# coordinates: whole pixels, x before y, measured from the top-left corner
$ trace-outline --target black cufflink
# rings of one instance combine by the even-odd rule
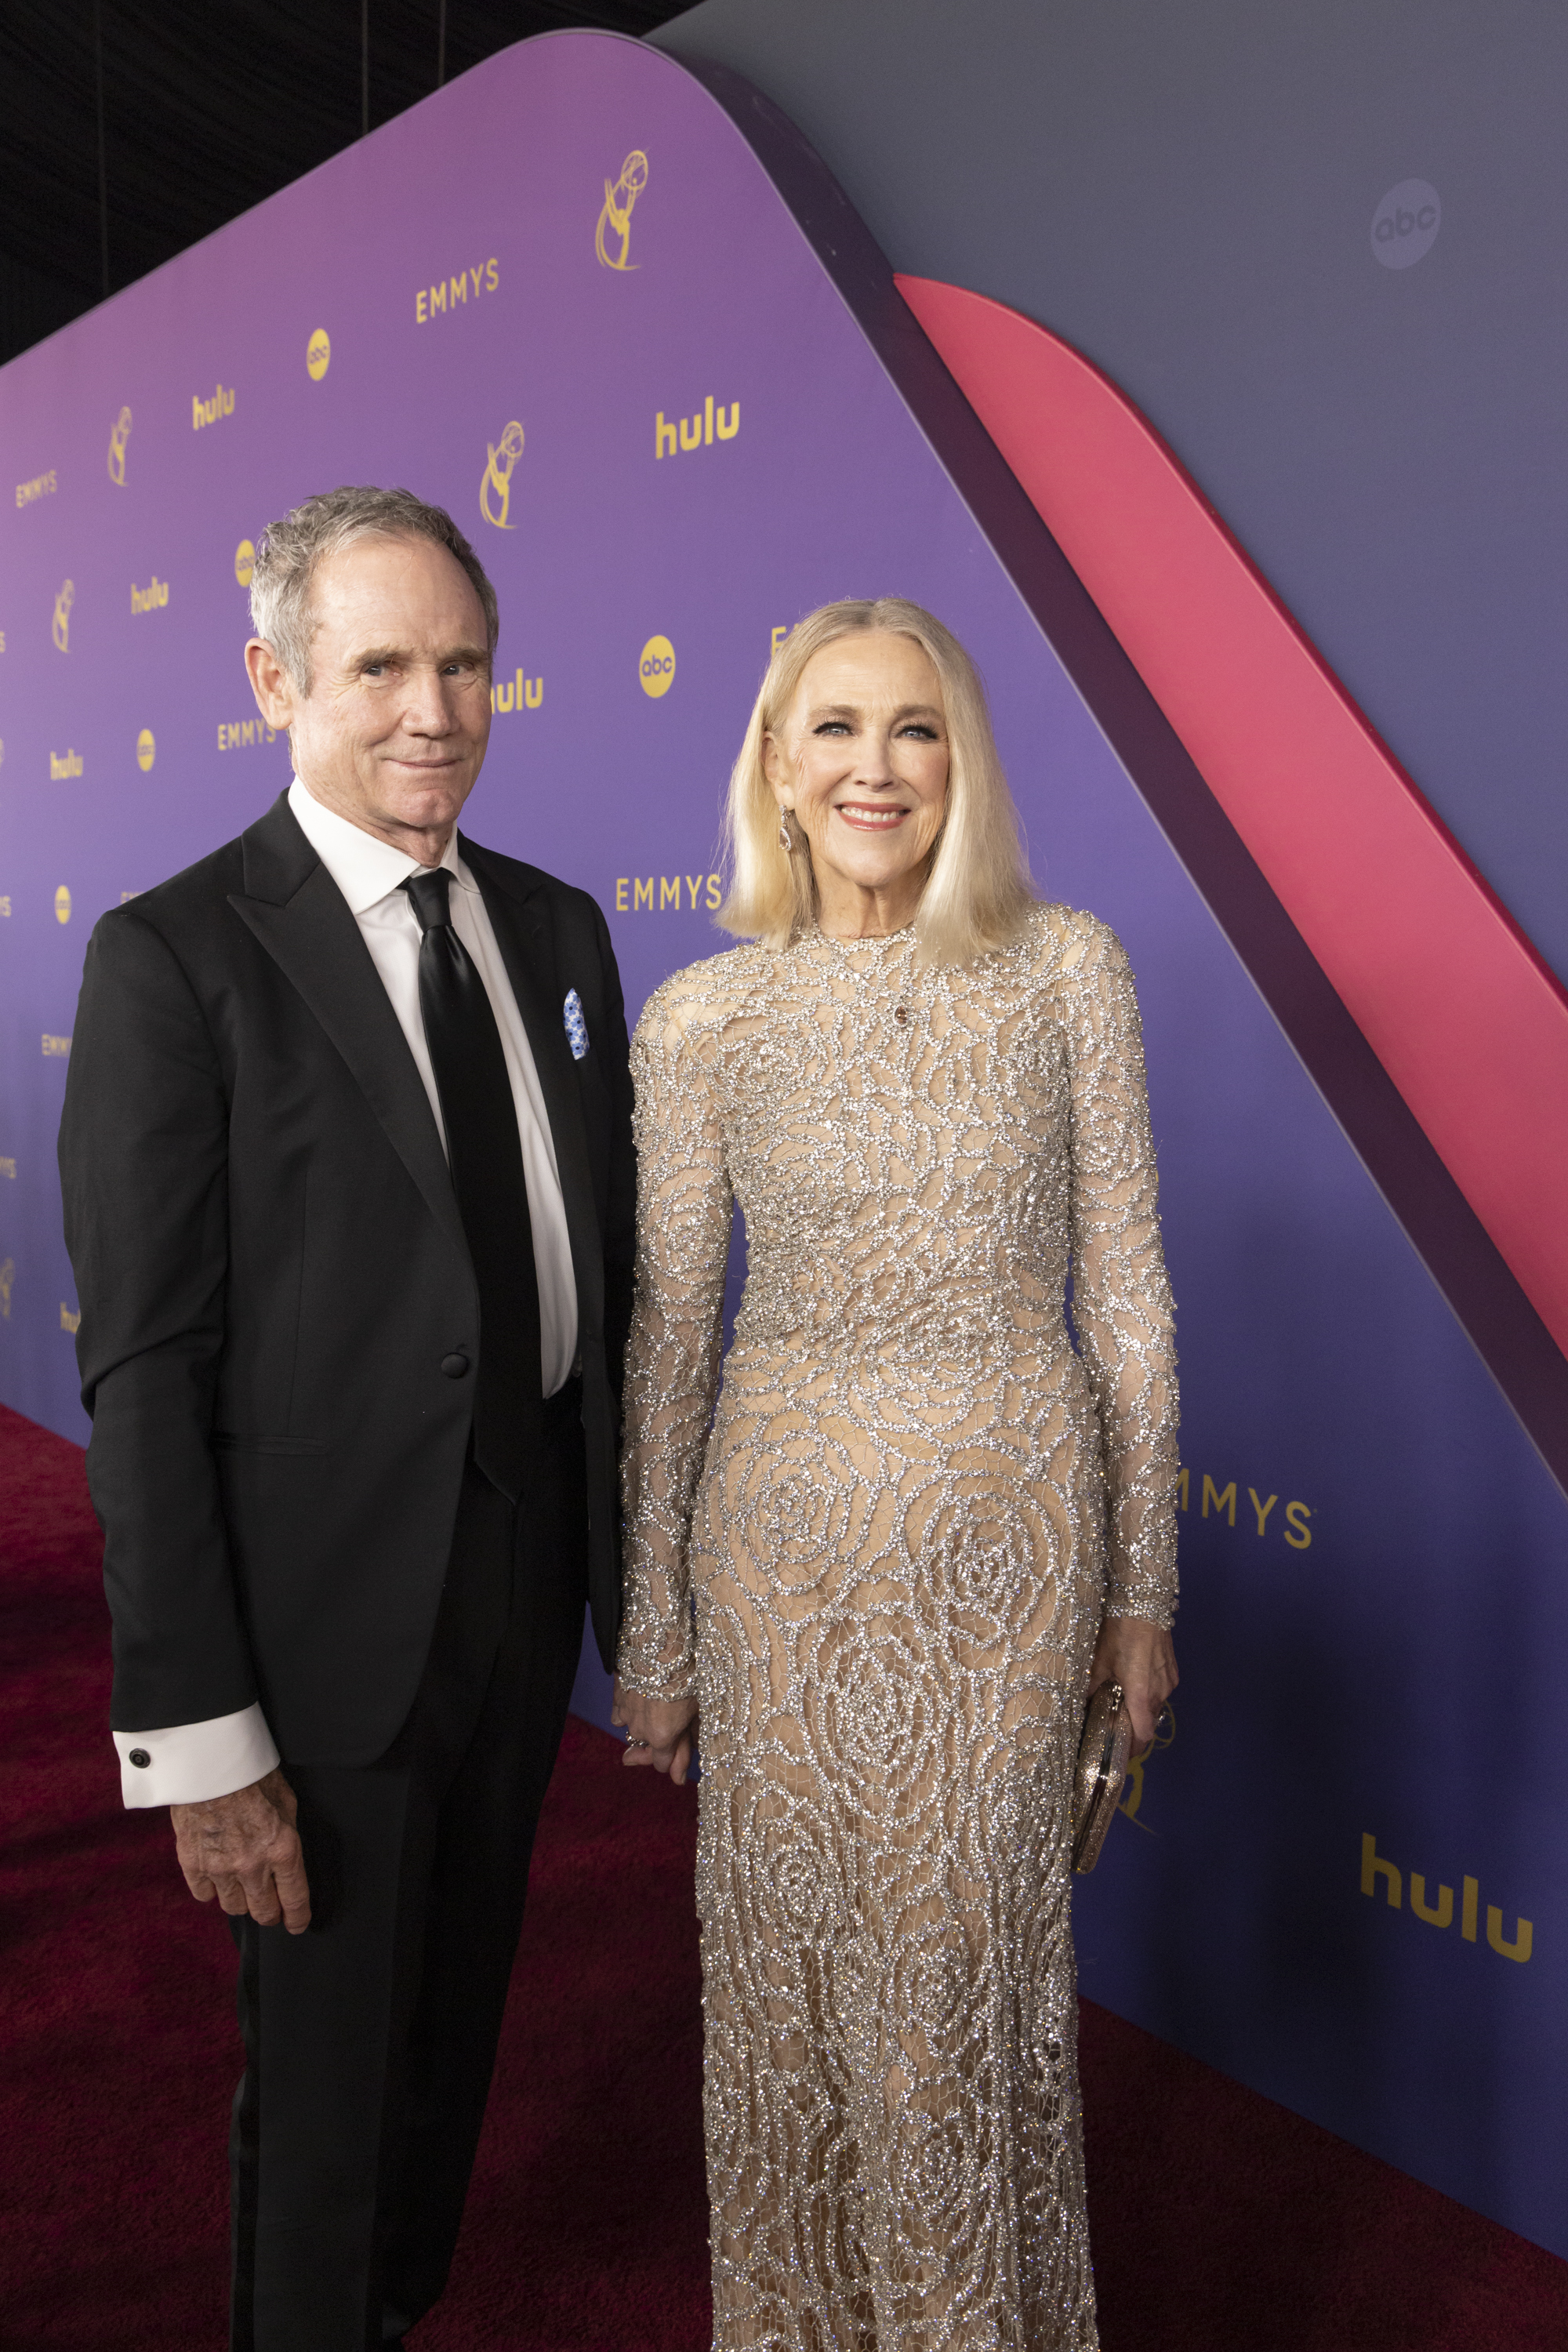
[[[129,1751],[128,1759],[131,1765],[138,1769],[149,1768],[153,1760],[149,1751],[144,1748],[137,1748]]]

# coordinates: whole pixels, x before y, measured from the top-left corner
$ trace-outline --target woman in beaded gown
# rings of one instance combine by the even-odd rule
[[[1031,897],[978,677],[956,640],[919,606],[889,600],[827,607],[801,624],[773,660],[731,785],[731,894],[721,920],[753,941],[679,972],[648,1000],[634,1041],[640,1180],[638,1283],[626,1388],[626,1606],[616,1706],[633,1761],[684,1776],[700,1716],[700,1875],[715,2347],[787,2352],[1084,2352],[1097,2343],[1080,2147],[1069,1872],[1071,1775],[1088,1691],[1120,1679],[1142,1739],[1172,1687],[1176,1385],[1135,1001],[1124,954],[1102,923]],[[733,1201],[746,1216],[749,1276],[719,1394],[722,1301]]]

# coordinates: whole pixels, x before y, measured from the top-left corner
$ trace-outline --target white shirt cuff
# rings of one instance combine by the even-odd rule
[[[121,1764],[123,1803],[132,1809],[207,1801],[251,1785],[275,1768],[280,1759],[258,1702],[223,1717],[145,1732],[113,1732]]]

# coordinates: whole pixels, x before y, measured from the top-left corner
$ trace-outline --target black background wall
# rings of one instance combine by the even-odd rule
[[[219,226],[501,47],[542,31],[590,25],[640,35],[677,12],[660,0],[606,0],[586,7],[563,0],[51,0],[27,8],[14,3],[0,8],[0,85],[6,125],[0,149],[0,364]]]

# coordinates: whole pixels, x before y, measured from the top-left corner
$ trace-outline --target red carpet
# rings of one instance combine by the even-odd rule
[[[217,1917],[184,1896],[163,1815],[124,1815],[106,1731],[107,1645],[94,1528],[77,1449],[0,1408],[0,1663],[11,1759],[5,1791],[4,2231],[0,2340],[14,2352],[218,2352],[225,2327],[224,2137],[239,2051],[231,2014],[232,1952]],[[699,2100],[700,2020],[691,1885],[693,1796],[620,1769],[614,1742],[574,1722],[546,1808],[498,2078],[455,2276],[446,2304],[412,2340],[425,2352],[700,2352],[710,2341]],[[1106,2352],[1560,2352],[1568,2342],[1568,2266],[1095,2007],[1085,2005],[1082,2046],[1092,2220]]]

